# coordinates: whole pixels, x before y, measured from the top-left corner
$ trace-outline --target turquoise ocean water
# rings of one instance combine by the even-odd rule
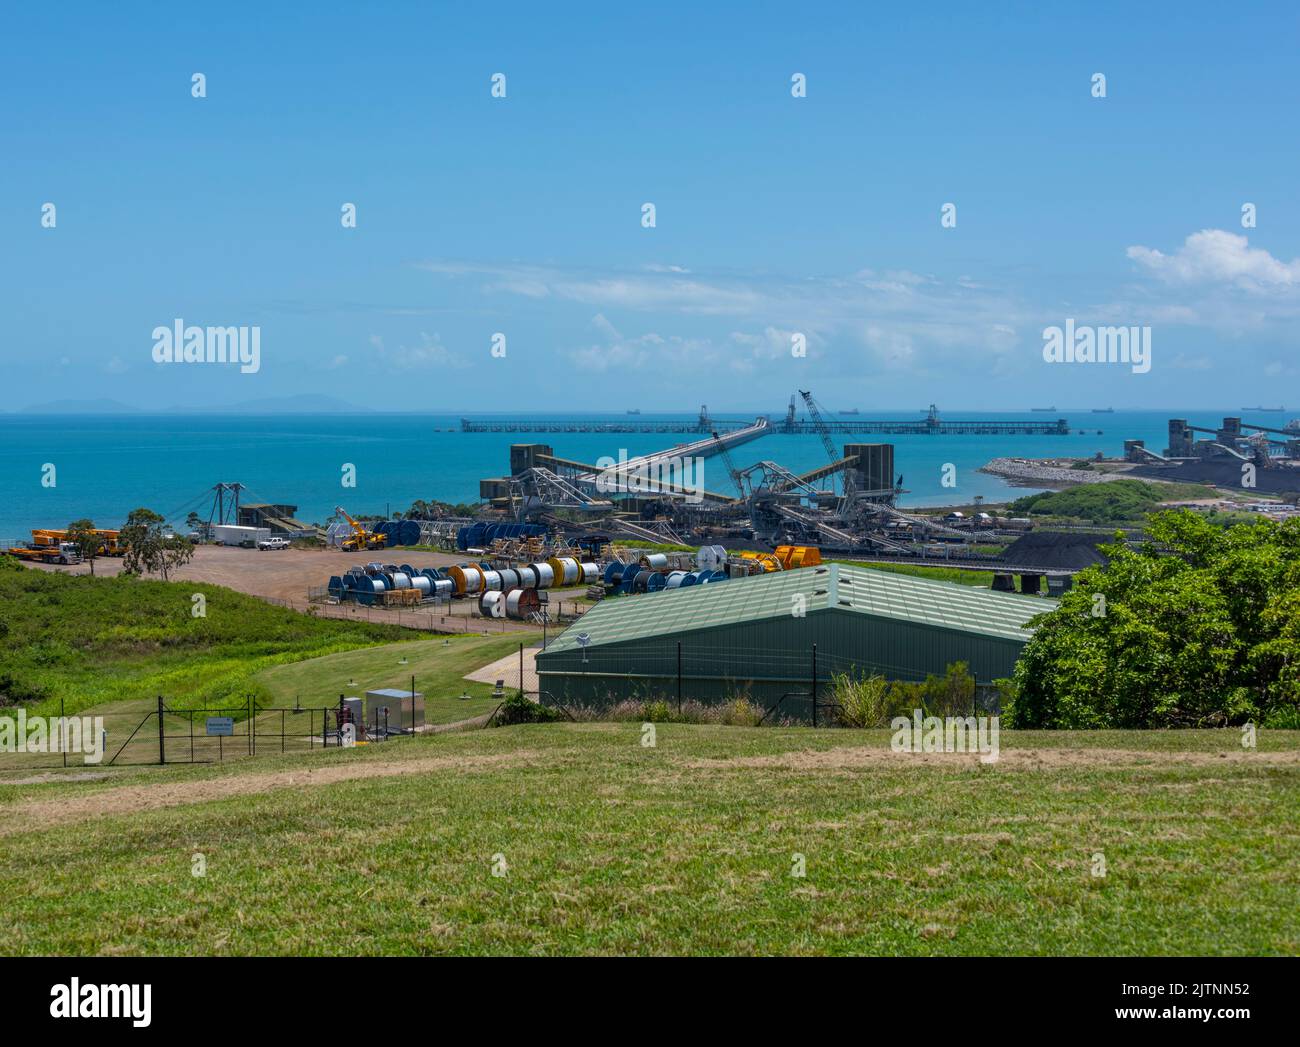
[[[192,508],[206,518],[215,482],[238,481],[247,487],[243,500],[297,504],[301,520],[322,523],[339,503],[353,513],[402,512],[416,499],[477,501],[479,478],[507,474],[509,444],[521,442],[549,443],[560,456],[593,463],[601,455],[640,454],[696,438],[677,434],[483,434],[459,432],[459,417],[427,415],[146,416],[53,416],[0,414],[0,538],[25,538],[32,527],[60,527],[84,515],[102,526],[116,526],[131,509],[146,505],[180,525]],[[944,419],[1069,419],[1072,435],[1035,437],[931,436],[855,436],[838,438],[838,442],[894,442],[897,469],[908,491],[902,503],[917,506],[969,501],[976,493],[996,501],[1025,492],[975,470],[993,457],[1104,453],[1118,456],[1125,438],[1141,438],[1158,451],[1166,445],[1167,419],[1174,413],[1196,424],[1217,425],[1225,414],[1237,414],[1260,424],[1281,427],[1292,415],[1227,410],[1206,412],[1075,412],[996,414],[947,410]],[[732,458],[740,469],[764,458],[801,472],[827,460],[818,437],[773,434],[732,449]],[[705,485],[713,490],[731,490],[720,459],[706,462]],[[945,463],[957,466],[958,487],[953,491],[940,486]],[[919,419],[920,413],[863,411],[862,418]],[[341,487],[343,464],[356,465],[357,488]],[[55,487],[42,485],[45,464],[55,465]],[[625,421],[623,414],[585,417]],[[642,422],[675,416],[644,414]],[[770,413],[776,423],[784,412]]]

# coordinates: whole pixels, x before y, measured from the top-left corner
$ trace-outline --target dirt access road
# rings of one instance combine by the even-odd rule
[[[305,611],[309,605],[308,589],[325,586],[332,575],[342,575],[348,568],[373,561],[411,565],[416,568],[443,567],[465,562],[463,554],[390,549],[352,553],[334,549],[315,550],[292,548],[273,552],[221,546],[199,545],[191,562],[171,574],[171,580],[209,582]],[[322,615],[398,624],[437,631],[523,631],[541,633],[540,627],[516,621],[478,618],[477,600],[463,599],[439,608],[436,614],[428,608],[402,610],[339,605],[315,605]],[[550,591],[551,613],[558,616],[561,601],[568,612],[576,607],[573,602],[585,595],[585,588]],[[121,572],[121,558],[98,558],[93,568],[96,576],[111,576]],[[63,566],[31,564],[32,569],[81,575],[90,574],[90,565]]]

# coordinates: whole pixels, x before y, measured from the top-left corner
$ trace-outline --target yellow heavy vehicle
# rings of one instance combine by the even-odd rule
[[[64,542],[58,545],[37,547],[32,545],[12,547],[3,551],[19,559],[28,561],[53,564],[77,564],[83,561],[75,545],[69,542]]]
[[[785,565],[772,553],[749,551],[740,551],[731,555],[737,558],[755,564],[762,573],[769,573],[783,570]]]
[[[335,506],[335,512],[346,520],[353,530],[352,536],[344,540],[341,548],[345,551],[352,551],[382,549],[387,545],[386,536],[381,533],[369,531],[359,522],[352,517],[340,506]]]
[[[774,554],[786,570],[820,565],[822,561],[819,547],[782,545],[777,547]]]
[[[64,544],[70,541],[69,532],[65,530],[51,529],[32,529],[31,547],[36,550],[52,549],[57,550]],[[125,554],[125,547],[121,544],[120,530],[96,529],[92,532],[99,537],[100,543],[94,555],[101,556],[121,556]]]
[[[822,561],[819,547],[804,546],[780,545],[772,553],[748,551],[739,551],[732,556],[753,563],[764,573],[821,565]]]

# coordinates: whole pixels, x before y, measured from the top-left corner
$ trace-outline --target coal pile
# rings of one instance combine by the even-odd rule
[[[1076,570],[1107,561],[1098,546],[1113,542],[1113,536],[1100,534],[1044,531],[1033,531],[1020,536],[1004,551],[1001,558],[1008,564],[1025,564],[1048,569]]]

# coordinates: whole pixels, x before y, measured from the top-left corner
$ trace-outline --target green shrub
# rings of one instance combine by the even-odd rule
[[[1270,729],[1293,730],[1300,730],[1300,706],[1288,705],[1278,707],[1270,711],[1261,726]]]
[[[532,701],[521,691],[516,691],[501,704],[491,722],[496,727],[524,724],[553,722],[562,718],[562,714],[557,709]]]
[[[642,712],[641,718],[643,722],[668,722],[672,719],[674,711],[665,700],[659,699],[646,702],[641,706]]]
[[[875,675],[863,678],[853,678],[846,674],[839,674],[832,679],[831,698],[839,707],[836,715],[839,723],[845,727],[862,728],[880,728],[888,725],[896,696],[889,682],[883,676]]]
[[[720,715],[719,722],[729,726],[757,726],[762,722],[764,714],[763,710],[745,697],[735,697],[722,705],[719,711]]]
[[[1219,527],[1186,510],[1154,514],[1146,528],[1151,542],[1135,546],[1120,539],[1104,548],[1110,562],[1083,570],[1052,612],[1041,616],[1015,670],[1016,695],[1007,725],[1018,728],[1119,729],[1191,727],[1290,722],[1290,710],[1300,705],[1300,519]]]

